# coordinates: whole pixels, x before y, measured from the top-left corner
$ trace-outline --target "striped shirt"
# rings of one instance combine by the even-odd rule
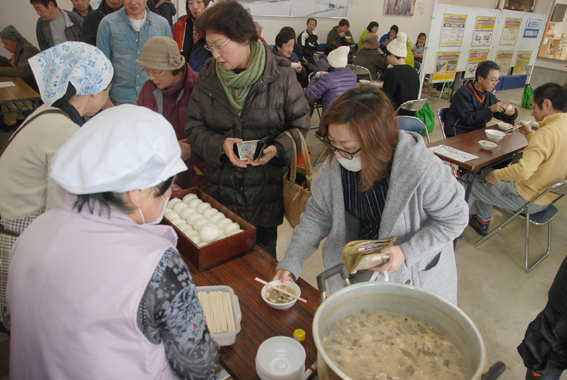
[[[350,213],[360,221],[360,229],[358,239],[365,239],[374,240],[378,239],[381,220],[386,200],[389,184],[389,180],[388,175],[380,179],[375,183],[373,187],[365,192],[360,192],[361,182],[361,177],[360,172],[352,172],[345,169],[341,165],[341,179],[342,181],[345,210]]]

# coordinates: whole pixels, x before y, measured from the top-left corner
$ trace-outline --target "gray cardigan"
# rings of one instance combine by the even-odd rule
[[[457,273],[452,240],[461,235],[468,223],[468,208],[464,198],[464,191],[444,164],[427,149],[421,135],[400,131],[400,137],[394,153],[387,197],[382,216],[379,239],[396,236],[406,258],[405,263],[395,272],[390,275],[390,281],[411,284],[429,290],[457,304]],[[312,185],[312,196],[308,202],[306,211],[301,215],[300,223],[295,229],[284,259],[279,264],[277,269],[289,270],[296,279],[301,275],[303,263],[318,247],[322,239],[328,237],[322,247],[325,270],[343,262],[342,251],[345,244],[358,238],[359,221],[349,213],[345,212],[339,162],[335,158],[323,164]],[[336,275],[330,282],[331,290],[336,292],[343,283]]]

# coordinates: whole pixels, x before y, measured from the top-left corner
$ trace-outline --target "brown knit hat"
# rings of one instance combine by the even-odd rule
[[[163,36],[156,36],[149,39],[144,46],[141,58],[135,61],[136,64],[147,69],[153,70],[172,71],[180,69],[185,66],[185,59],[179,52],[178,44],[171,38]]]
[[[365,40],[364,48],[373,49],[378,49],[379,47],[378,36],[372,33],[368,35]]]

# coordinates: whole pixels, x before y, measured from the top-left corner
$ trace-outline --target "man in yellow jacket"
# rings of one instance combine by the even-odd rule
[[[547,83],[535,89],[531,102],[533,108],[532,115],[539,124],[540,130],[534,131],[530,122],[524,121],[518,122],[523,126],[518,130],[527,137],[528,143],[519,162],[504,168],[491,171],[486,177],[486,183],[476,182],[472,187],[469,200],[469,207],[476,200],[475,208],[477,213],[470,216],[469,225],[475,229],[477,233],[483,236],[487,235],[493,206],[497,206],[511,211],[515,211],[536,197],[542,192],[551,186],[567,177],[567,119],[566,108],[567,96],[564,89],[557,83]],[[536,213],[543,210],[556,198],[556,194],[548,193],[529,208],[531,213]]]

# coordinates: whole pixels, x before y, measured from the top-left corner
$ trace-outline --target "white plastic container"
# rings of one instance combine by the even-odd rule
[[[263,380],[300,380],[305,370],[305,365],[306,355],[304,347],[297,341],[292,338],[283,336],[278,336],[267,339],[263,342],[258,349],[255,361],[258,376]]]
[[[197,286],[196,289],[197,293],[202,292],[213,292],[218,291],[227,292],[231,294],[232,303],[233,309],[233,313],[235,320],[235,331],[228,333],[215,334],[211,334],[211,336],[216,343],[220,346],[229,346],[235,343],[236,336],[241,330],[241,324],[242,316],[241,311],[239,305],[238,297],[234,293],[233,289],[228,286],[221,285],[217,286]]]

